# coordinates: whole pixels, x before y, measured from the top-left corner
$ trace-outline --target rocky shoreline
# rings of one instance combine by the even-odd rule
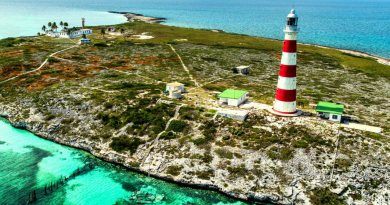
[[[146,22],[152,24],[157,24],[166,23],[164,22],[168,19],[165,18],[153,17],[144,16],[141,14],[132,13],[128,12],[124,12],[108,11],[110,13],[118,14],[122,14],[126,17],[128,22],[132,22],[136,20],[138,20]]]
[[[172,178],[158,175],[139,169],[139,168],[127,165],[122,162],[118,161],[118,158],[111,158],[107,156],[103,156],[95,151],[89,144],[84,141],[76,142],[78,141],[67,141],[58,136],[49,134],[52,132],[49,130],[42,130],[42,126],[32,126],[26,122],[12,122],[12,114],[8,113],[0,112],[0,116],[8,120],[12,126],[16,128],[25,130],[30,132],[39,137],[62,145],[88,152],[95,157],[104,161],[112,164],[121,166],[125,168],[130,171],[136,172],[142,174],[158,179],[177,184],[193,188],[205,189],[210,190],[217,191],[222,194],[229,197],[240,201],[247,202],[253,202],[274,203],[272,199],[274,197],[265,197],[261,199],[254,197],[246,197],[238,196],[234,193],[224,192],[217,186],[213,184],[199,184],[189,183],[183,180],[175,180]]]

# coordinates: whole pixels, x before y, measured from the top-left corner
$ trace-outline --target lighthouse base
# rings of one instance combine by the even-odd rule
[[[302,115],[303,112],[300,110],[298,110],[294,113],[285,113],[279,112],[273,109],[273,107],[269,108],[268,107],[267,111],[274,115],[275,115],[283,117],[296,117],[300,115]]]

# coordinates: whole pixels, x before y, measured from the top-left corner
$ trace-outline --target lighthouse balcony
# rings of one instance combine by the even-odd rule
[[[300,30],[300,29],[296,27],[298,26],[286,26],[283,31],[286,32],[299,32]]]

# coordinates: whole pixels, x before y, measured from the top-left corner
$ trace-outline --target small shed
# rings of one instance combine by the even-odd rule
[[[238,106],[247,100],[247,96],[248,92],[244,90],[239,90],[227,89],[216,97],[220,98],[219,102],[222,104],[226,104],[232,106]]]
[[[166,89],[168,91],[175,90],[179,90],[183,93],[185,92],[184,88],[184,84],[176,82],[172,83],[167,84]]]
[[[341,122],[344,106],[343,105],[339,105],[332,103],[328,102],[324,102],[320,101],[316,107],[317,117],[321,117],[319,118],[324,119],[331,121],[337,122]]]
[[[240,121],[245,121],[248,115],[248,112],[246,111],[230,110],[221,110],[223,111],[218,111],[218,115],[219,115],[223,117],[232,119]]]
[[[91,44],[92,43],[90,39],[86,38],[82,38],[84,39],[79,39],[79,44]]]
[[[250,72],[248,70],[249,66],[247,66],[241,65],[243,66],[239,66],[235,68],[238,73],[241,74],[247,74]]]

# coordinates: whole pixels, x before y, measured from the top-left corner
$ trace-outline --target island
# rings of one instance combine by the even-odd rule
[[[283,45],[282,41],[203,29],[183,28],[145,22],[145,18],[131,18],[138,15],[124,12],[130,22],[109,26],[85,26],[94,32],[86,36],[92,44],[77,44],[78,40],[85,37],[67,38],[55,38],[46,35],[22,38],[9,38],[0,40],[0,116],[7,118],[15,127],[25,129],[43,138],[65,145],[85,150],[99,158],[154,177],[186,185],[213,189],[242,200],[267,202],[277,204],[322,204],[326,202],[337,204],[357,203],[364,204],[389,203],[390,134],[390,67],[387,59],[354,52],[303,44],[297,45],[297,107],[303,114],[297,117],[280,117],[268,112],[274,100]],[[316,105],[343,104],[343,123],[323,119],[325,110],[316,110]],[[245,96],[245,102],[234,105],[220,98],[235,98],[240,93],[240,97]],[[164,20],[160,18],[151,18],[154,22]]]

